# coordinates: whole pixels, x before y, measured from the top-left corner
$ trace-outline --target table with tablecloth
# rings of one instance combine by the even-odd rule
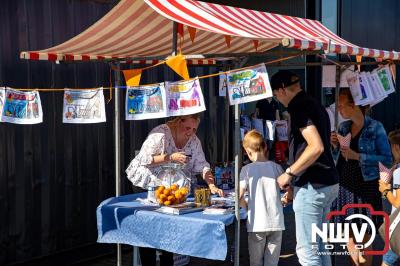
[[[174,215],[166,214],[155,211],[158,207],[144,204],[135,200],[138,198],[146,198],[146,193],[140,193],[110,198],[104,201],[98,206],[97,211],[98,243],[113,243],[128,244],[134,246],[155,248],[179,254],[205,258],[216,260],[225,260],[227,253],[227,239],[225,230],[225,226],[232,224],[234,220],[234,214],[220,215],[206,215],[201,212],[197,212],[180,215]]]

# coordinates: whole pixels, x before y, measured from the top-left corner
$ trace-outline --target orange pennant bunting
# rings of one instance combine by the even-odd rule
[[[187,28],[190,36],[190,38],[193,44],[195,38],[196,32],[196,28],[193,28],[188,26]]]
[[[126,85],[129,86],[137,86],[141,83],[140,82],[141,77],[142,69],[131,69],[129,70],[123,70],[124,78],[125,76]]]
[[[229,35],[225,35],[225,40],[228,47],[229,49],[231,46],[231,36]]]
[[[253,43],[256,51],[256,53],[259,45],[259,40],[253,40]]]
[[[166,64],[185,80],[189,80],[190,79],[188,70],[186,62],[185,56],[181,54],[178,54],[178,55],[171,57],[166,60]]]

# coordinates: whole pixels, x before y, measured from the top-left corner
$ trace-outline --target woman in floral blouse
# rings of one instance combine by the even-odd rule
[[[194,173],[201,172],[204,179],[207,183],[212,193],[215,194],[223,195],[223,191],[214,185],[214,177],[211,172],[210,166],[205,157],[201,143],[196,134],[200,119],[199,114],[178,117],[164,124],[157,126],[152,130],[143,144],[139,153],[131,162],[126,170],[127,176],[134,186],[145,188],[150,181],[155,178],[161,169],[160,165],[169,162],[175,162],[185,164],[185,170],[189,173]]]
[[[126,170],[127,176],[134,186],[146,189],[148,183],[157,176],[161,169],[160,165],[169,162],[175,162],[185,164],[185,170],[190,173],[201,172],[203,177],[213,194],[223,195],[223,191],[214,185],[214,177],[211,172],[210,166],[205,157],[200,141],[196,135],[196,133],[200,120],[199,114],[178,117],[164,124],[157,126],[152,130],[143,144],[139,153],[131,162]],[[156,256],[155,249],[147,248],[139,248],[141,260],[143,266],[156,266]],[[160,265],[173,265],[173,254],[169,252],[163,251],[160,257]]]

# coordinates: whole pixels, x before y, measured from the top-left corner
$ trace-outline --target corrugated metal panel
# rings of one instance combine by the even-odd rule
[[[392,50],[399,49],[400,45],[400,21],[397,16],[400,12],[400,1],[394,0],[375,1],[373,0],[354,0],[350,1],[341,1],[340,36],[345,39],[351,42],[361,46],[365,45],[379,49]],[[400,99],[399,86],[397,83],[397,92],[391,95],[381,103],[372,109],[372,116],[383,123],[387,131],[400,127],[400,111],[399,113]],[[397,69],[397,82],[399,78],[399,69]],[[368,15],[368,20],[364,19]]]
[[[44,123],[36,125],[17,125],[5,123],[0,123],[0,265],[29,259],[76,247],[86,243],[95,243],[97,238],[95,210],[100,201],[114,195],[113,103],[106,105],[107,124],[81,125],[62,124],[62,105],[63,93],[41,93],[44,116]],[[3,0],[0,10],[0,86],[49,88],[53,84],[55,88],[109,86],[109,67],[102,63],[53,65],[48,62],[32,62],[19,60],[18,53],[24,49],[38,49],[60,43],[80,32],[111,9],[112,5],[83,1],[60,0],[56,2],[49,0],[31,1],[25,0]],[[219,121],[225,121],[224,100],[216,96],[218,88],[217,78],[201,80],[208,110],[204,113],[199,132],[207,158],[214,163],[221,160],[225,133]],[[123,112],[121,116],[122,178],[122,193],[131,192],[131,187],[123,171],[141,145],[149,131],[164,120],[153,120],[133,122],[124,121]],[[159,67],[144,73],[142,81],[148,83],[178,78],[167,68]],[[190,70],[191,76],[215,73],[218,69],[197,67]],[[123,96],[119,105],[123,108],[125,99]],[[57,261],[58,266],[68,262]],[[109,97],[106,90],[105,97]]]
[[[112,126],[98,125],[73,126],[61,124],[62,101],[63,93],[41,93],[44,112],[44,124],[28,126],[0,123],[0,264],[2,265],[52,253],[96,240],[95,209],[99,201],[113,194],[113,164],[108,162],[113,162],[113,147],[106,141],[112,138]],[[107,12],[113,6],[73,1],[29,1],[8,1],[1,2],[0,15],[0,85],[14,87],[50,87],[52,83],[52,64],[30,63],[19,60],[18,55],[20,50],[28,48],[35,49],[56,44],[80,32]],[[54,75],[54,87],[92,86],[107,84],[108,68],[101,64],[93,64],[85,66],[56,65]],[[112,112],[110,104],[107,108],[108,113]],[[73,15],[66,16],[66,12]]]

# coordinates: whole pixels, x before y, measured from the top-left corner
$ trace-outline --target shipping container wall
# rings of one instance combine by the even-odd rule
[[[106,105],[107,122],[98,124],[62,124],[63,92],[40,92],[43,111],[43,123],[35,125],[19,125],[7,123],[0,123],[0,265],[25,261],[96,242],[97,236],[95,209],[101,201],[115,194],[114,175],[114,133],[113,125],[114,99]],[[15,88],[90,88],[104,86],[106,100],[110,97],[108,88],[110,83],[110,66],[104,63],[57,63],[52,62],[19,60],[19,51],[44,49],[58,44],[80,33],[110,10],[117,1],[102,1],[40,0],[19,0],[15,1],[3,0],[0,5],[0,86]],[[225,117],[225,99],[217,96],[217,78],[201,80],[208,111],[202,114],[202,121],[198,134],[202,141],[206,156],[210,162],[218,162],[224,158],[224,146],[226,133],[221,121],[228,121]],[[121,90],[121,99],[119,103],[121,111],[121,163],[122,193],[131,193],[131,186],[124,173],[125,168],[141,145],[150,130],[155,126],[166,121],[161,119],[134,122],[124,120],[125,90]],[[177,76],[167,67],[161,66],[143,73],[142,84],[151,83],[167,80],[178,80]],[[191,76],[204,75],[217,72],[215,67],[192,67],[190,71]],[[65,261],[55,259],[58,265],[68,264],[69,258]],[[133,68],[125,65],[124,68]]]

